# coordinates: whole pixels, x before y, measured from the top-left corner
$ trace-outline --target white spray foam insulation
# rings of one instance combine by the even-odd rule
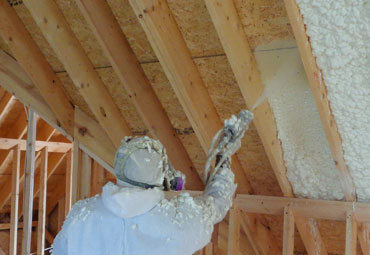
[[[284,153],[284,158],[287,168],[287,176],[292,185],[294,192],[297,197],[307,197],[317,199],[343,199],[344,195],[340,185],[339,178],[321,122],[314,99],[312,92],[309,86],[299,53],[297,48],[258,52],[255,54],[265,88],[265,94],[269,101],[275,117],[278,131],[278,138],[281,140]]]
[[[322,70],[332,111],[342,139],[344,157],[354,181],[358,199],[370,201],[370,0],[297,0],[307,28],[307,33],[310,38],[314,56],[316,57],[318,65]]]

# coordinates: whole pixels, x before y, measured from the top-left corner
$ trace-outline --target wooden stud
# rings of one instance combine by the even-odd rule
[[[240,209],[234,206],[234,207],[230,209],[229,214],[229,222],[228,243],[228,250],[227,255],[232,255],[239,254],[240,246]]]
[[[41,151],[46,145],[49,149],[48,152],[52,152],[65,153],[71,149],[73,144],[69,143],[56,142],[40,141],[35,141],[35,151]],[[21,151],[25,151],[27,146],[26,145],[27,141],[25,140],[18,139],[4,138],[0,138],[0,150],[8,150],[18,144],[20,145],[20,149]]]
[[[105,52],[120,80],[133,102],[139,114],[149,130],[154,137],[162,142],[168,153],[170,159],[176,169],[180,169],[187,177],[187,188],[195,190],[200,190],[203,186],[201,180],[194,167],[185,149],[177,135],[169,119],[142,68],[139,62],[123,33],[108,4],[105,0],[78,0],[77,3],[80,9],[93,31]]]
[[[89,107],[116,147],[120,146],[122,139],[126,136],[132,134],[128,126],[108,92],[93,65],[84,51],[79,41],[75,36],[60,10],[54,1],[46,0],[33,1],[31,0],[24,0],[23,2],[39,27],[44,36],[64,66],[79,92],[83,97]]]
[[[204,249],[204,255],[213,255],[213,245],[211,241]]]
[[[39,200],[38,217],[37,240],[37,255],[44,255],[45,243],[45,239],[46,217],[46,200],[47,190],[48,168],[48,147],[44,147],[45,148],[41,151],[41,155],[40,178],[40,185]]]
[[[58,206],[58,231],[59,233],[62,228],[63,224],[66,217],[66,208],[65,210],[66,204],[66,200],[64,196],[57,202]]]
[[[294,216],[292,208],[289,205],[284,207],[284,215],[283,236],[283,255],[294,255],[294,241],[295,227]]]
[[[286,175],[287,171],[283,155],[283,151],[280,140],[277,136],[277,128],[274,115],[268,101],[263,102],[254,110],[253,107],[264,91],[264,88],[255,58],[247,39],[244,29],[234,4],[233,0],[206,0],[206,5],[216,29],[242,94],[249,109],[254,111],[254,124],[258,132],[281,189],[286,197],[294,197],[291,185]],[[302,218],[296,218],[296,224],[306,248],[309,254],[327,254],[320,233],[317,228],[314,221]],[[267,250],[267,254],[272,253]],[[255,236],[252,233],[251,237]],[[316,231],[309,231],[312,229]]]
[[[66,182],[65,201],[65,208],[64,206],[65,212],[65,216],[67,216],[72,206],[73,202],[73,190],[76,188],[74,184],[74,170],[72,166],[73,164],[74,159],[73,150],[71,150],[67,153],[66,162]]]
[[[72,204],[76,203],[80,198],[80,185],[82,161],[82,152],[79,147],[79,143],[78,141],[74,141],[73,146],[73,153],[72,172],[73,170],[72,177]]]
[[[22,255],[29,255],[31,251],[31,241],[32,227],[33,205],[34,177],[35,169],[35,150],[36,128],[36,116],[33,110],[29,109],[28,114],[27,142],[26,159],[25,176],[23,204],[24,205],[24,226],[23,230],[22,251]]]
[[[45,228],[45,236],[46,240],[50,243],[48,244],[53,244],[54,242],[54,236],[48,231],[49,230]]]
[[[80,176],[81,176],[79,185],[80,187],[80,194],[79,199],[85,199],[89,197],[90,197],[91,191],[91,183],[92,167],[92,163],[91,159],[88,154],[87,154],[83,152],[82,155],[82,161],[81,172]]]
[[[353,214],[352,212],[348,212],[346,216],[346,232],[345,251],[345,255],[356,255],[357,241],[357,223],[353,216]]]
[[[35,85],[44,99],[48,104],[58,120],[59,126],[62,126],[67,131],[72,132],[73,128],[73,108],[64,91],[62,83],[54,72],[49,64],[25,27],[13,8],[9,4],[7,0],[0,0],[0,20],[3,20],[0,24],[0,34],[11,50],[17,60],[33,82],[32,86]],[[11,66],[7,66],[6,71],[12,73]]]
[[[20,150],[19,145],[16,145],[13,149],[13,155],[12,178],[12,184],[11,207],[11,219],[10,234],[9,255],[15,255],[17,254],[17,250],[18,218],[18,212],[19,192],[19,188],[20,166]]]
[[[94,196],[98,194],[101,194],[103,186],[104,186],[107,181],[106,179],[106,175],[105,170],[98,162],[94,160],[93,163],[92,171],[91,192],[91,196]]]

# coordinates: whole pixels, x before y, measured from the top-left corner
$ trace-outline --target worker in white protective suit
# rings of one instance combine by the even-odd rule
[[[225,216],[232,204],[232,198],[235,191],[234,176],[230,168],[230,155],[223,163],[220,169],[208,183],[202,195],[192,197],[187,193],[183,193],[169,200],[165,198],[164,190],[182,190],[184,183],[184,175],[173,169],[168,160],[165,150],[160,142],[147,137],[141,138],[126,137],[115,156],[115,172],[117,179],[117,185],[110,182],[104,186],[102,194],[76,203],[71,210],[60,232],[55,239],[53,246],[53,255],[164,255],[190,255],[201,249],[210,242],[214,224],[220,222]],[[240,138],[235,147],[233,153],[240,147]]]

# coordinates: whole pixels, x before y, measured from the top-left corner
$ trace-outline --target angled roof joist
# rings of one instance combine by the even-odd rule
[[[216,29],[236,79],[242,94],[249,109],[251,109],[262,94],[264,89],[254,55],[250,47],[241,22],[236,9],[232,0],[224,0],[220,1],[206,0],[206,5]],[[266,101],[255,109],[254,114],[254,123],[261,139],[281,189],[284,195],[290,197],[294,197],[292,189],[286,173],[287,172],[282,149],[281,143],[277,136],[277,128],[274,115],[268,101]],[[296,220],[297,227],[307,250],[309,254],[327,254],[317,226],[311,219],[301,217],[297,217]]]
[[[86,102],[100,124],[106,132],[116,147],[119,147],[124,136],[131,135],[131,131],[105,87],[105,86],[88,57],[84,51],[80,43],[73,33],[69,25],[63,15],[54,1],[43,0],[37,1],[33,1],[25,0],[24,3],[50,45],[64,66],[79,92],[83,97]]]
[[[1,21],[0,26],[0,34],[7,43],[15,57],[31,79],[33,83],[38,89],[45,100],[49,105],[56,117],[58,125],[71,132],[73,128],[73,106],[69,101],[63,90],[63,85],[54,72],[27,30],[13,8],[9,4],[7,0],[0,0],[0,17]]]
[[[341,137],[333,114],[330,106],[330,102],[327,96],[327,91],[323,75],[321,70],[316,63],[316,59],[312,52],[311,44],[308,35],[307,36],[303,17],[295,0],[284,0],[290,22],[298,45],[302,61],[312,90],[321,120],[335,164],[337,168],[345,197],[347,201],[356,201],[356,191],[355,186],[347,165],[345,161]],[[370,254],[370,240],[369,236],[370,230],[370,224],[366,223],[362,223],[359,227],[358,236],[363,254]]]
[[[212,139],[218,130],[222,128],[222,124],[202,79],[200,73],[192,59],[188,49],[169,8],[166,1],[162,0],[130,0],[130,3],[134,10],[166,74],[198,138],[203,149],[207,152]],[[261,247],[266,247],[271,249],[269,254],[277,254],[281,253],[275,245],[275,241],[269,229],[261,223],[261,219],[258,217],[249,220],[255,225],[255,229],[262,230],[254,233],[255,240],[261,241],[256,244]],[[233,170],[235,174],[239,193],[251,193],[251,188],[237,156],[233,157]],[[249,218],[249,215],[243,215],[243,217]]]
[[[78,0],[77,3],[80,9],[93,31],[105,52],[121,82],[132,100],[140,116],[154,137],[160,140],[164,145],[175,168],[181,169],[187,177],[187,187],[191,189],[200,190],[203,186],[201,180],[194,167],[184,147],[176,133],[169,119],[142,68],[139,62],[123,33],[108,4],[105,0]]]

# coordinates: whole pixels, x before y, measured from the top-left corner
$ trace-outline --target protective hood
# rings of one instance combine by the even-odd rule
[[[109,182],[103,188],[102,197],[102,201],[105,207],[114,214],[122,218],[129,218],[144,214],[149,211],[157,205],[164,197],[164,192],[161,190],[156,188],[152,189],[145,189],[134,187],[121,187]]]

